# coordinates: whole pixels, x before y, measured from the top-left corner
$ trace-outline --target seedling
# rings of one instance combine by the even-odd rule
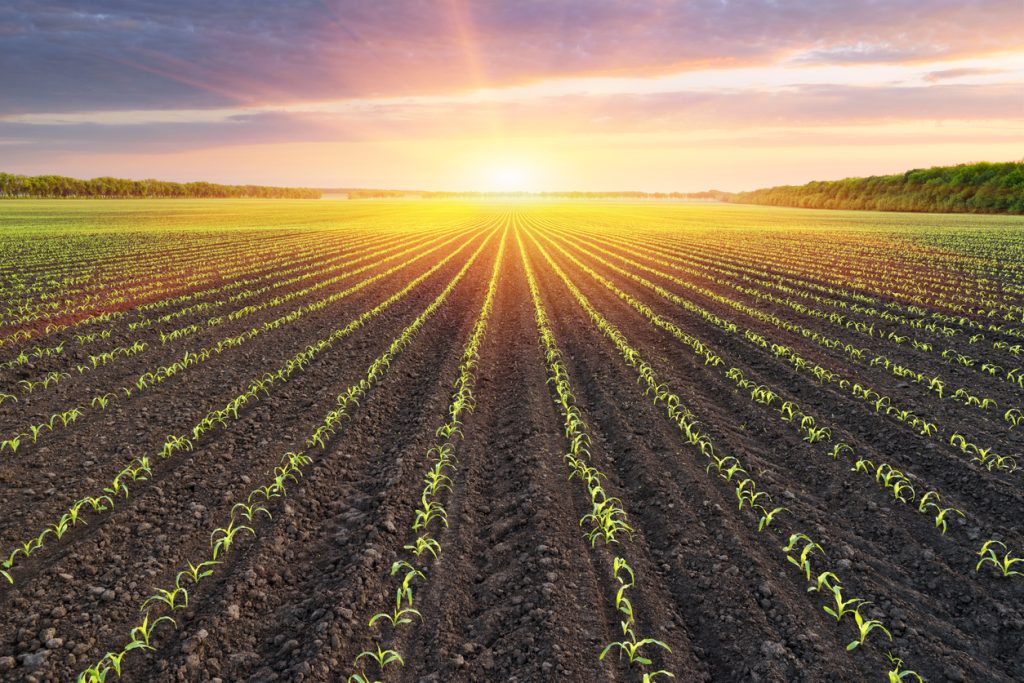
[[[833,446],[833,448],[830,454],[836,461],[842,454],[847,453],[853,454],[854,450],[852,446],[844,442],[839,442]]]
[[[824,611],[834,617],[839,623],[846,614],[854,614],[859,607],[866,603],[863,599],[857,598],[851,598],[847,600],[843,600],[841,592],[841,586],[837,584],[831,587],[835,604],[835,610],[828,606],[823,607]]]
[[[365,657],[370,659],[376,663],[379,669],[383,670],[385,666],[395,662],[404,666],[404,660],[397,651],[388,649],[381,649],[378,644],[376,652],[370,651],[365,651],[358,654],[354,660],[357,665],[361,659]]]
[[[807,588],[807,592],[821,592],[823,588],[833,592],[840,582],[838,576],[828,570],[817,575],[815,582]]]
[[[213,573],[213,568],[207,568],[223,563],[219,561],[207,560],[196,565],[190,561],[188,562],[189,568],[178,573],[175,581],[175,585],[180,588],[183,578],[190,580],[193,583],[198,583],[200,580],[209,576]]]
[[[859,609],[868,603],[862,603],[853,613],[858,631],[858,637],[847,645],[846,650],[851,651],[862,645],[870,633],[877,629],[884,633],[891,641],[893,636],[883,624],[879,620],[866,619],[862,616]]]
[[[770,526],[775,517],[782,512],[790,512],[789,508],[781,507],[777,507],[771,510],[759,505],[758,504],[757,508],[761,511],[762,515],[759,521],[758,531],[762,531],[766,528]]]
[[[141,611],[145,611],[150,604],[154,602],[160,602],[165,604],[172,610],[187,607],[189,598],[187,590],[184,587],[178,586],[172,590],[157,588],[157,593],[151,596],[144,601],[140,609]]]
[[[620,652],[620,658],[624,653],[628,658],[630,666],[637,665],[646,666],[651,664],[652,660],[640,654],[640,649],[647,645],[654,645],[662,648],[671,653],[671,649],[665,642],[650,638],[645,638],[637,640],[629,640],[613,642],[606,646],[598,658],[603,661],[608,653],[613,649],[617,648]]]
[[[1010,570],[1012,566],[1020,562],[1024,562],[1024,558],[1019,558],[1013,557],[1007,548],[1006,544],[997,540],[987,540],[977,554],[982,558],[976,565],[976,572],[979,571],[981,566],[987,563],[990,563],[999,570],[1003,577],[1016,576],[1024,576],[1024,573],[1014,570]],[[995,550],[996,545],[1006,552],[1004,556],[1000,559]]]
[[[137,647],[143,647],[147,649],[153,649],[150,642],[152,634],[157,625],[164,621],[170,622],[176,628],[176,623],[174,619],[165,615],[159,617],[151,623],[149,621],[149,613],[147,612],[144,616],[142,623],[134,628],[130,633],[133,643],[140,643]]]
[[[419,536],[413,544],[405,545],[404,549],[408,550],[418,557],[424,552],[429,551],[436,560],[441,550],[441,546],[435,539],[424,536]]]
[[[787,553],[787,560],[795,566],[805,573],[808,582],[809,582],[812,569],[810,559],[810,555],[816,550],[824,554],[824,552],[821,546],[802,533],[795,533],[790,536],[788,544],[782,550]],[[804,545],[800,552],[799,556],[790,554],[801,541]]]
[[[912,678],[916,679],[919,683],[924,683],[924,679],[918,674],[911,670],[902,670],[903,660],[895,656],[891,652],[887,652],[887,657],[894,668],[888,672],[888,683],[903,683],[904,679]]]
[[[221,551],[226,554],[229,550],[233,542],[236,535],[243,530],[250,532],[253,536],[257,536],[255,532],[251,527],[243,525],[236,526],[233,519],[227,527],[217,528],[211,534],[212,559],[216,560]]]

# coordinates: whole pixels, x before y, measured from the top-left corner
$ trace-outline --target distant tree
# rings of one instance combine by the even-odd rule
[[[1024,162],[990,163],[979,163],[911,170],[899,175],[852,178],[835,181],[816,181],[800,186],[780,186],[729,195],[722,198],[731,202],[814,208],[986,213],[1024,213]]]
[[[27,197],[48,198],[271,198],[318,199],[322,196],[319,190],[307,188],[291,188],[249,185],[223,185],[203,182],[179,183],[149,179],[137,181],[110,177],[99,177],[88,180],[53,175],[29,176],[0,173],[0,198],[23,198]]]

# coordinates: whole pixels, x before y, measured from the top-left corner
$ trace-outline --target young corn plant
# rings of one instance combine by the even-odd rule
[[[820,592],[824,589],[834,593],[835,588],[839,587],[840,581],[837,575],[830,571],[826,571],[817,575],[812,585],[807,588],[807,592]]]
[[[823,606],[824,611],[834,617],[837,622],[841,622],[842,618],[848,614],[854,614],[861,605],[866,604],[864,600],[859,598],[851,598],[847,600],[843,600],[840,584],[834,583],[831,589],[833,594],[834,604],[834,609],[829,606]]]
[[[173,589],[169,590],[157,588],[157,592],[146,599],[141,606],[140,611],[146,611],[149,606],[154,603],[162,603],[167,605],[170,610],[180,609],[188,606],[189,598],[188,592],[184,587],[178,586]]]
[[[174,619],[165,615],[159,617],[151,623],[149,621],[149,612],[144,615],[142,622],[131,630],[130,635],[131,641],[130,645],[140,643],[135,647],[142,647],[148,649],[154,649],[151,644],[151,638],[155,629],[160,623],[165,621],[171,623],[176,629],[177,625]]]
[[[355,662],[358,667],[360,660],[365,658],[376,664],[379,670],[383,671],[390,664],[397,663],[403,667],[405,662],[400,653],[391,649],[383,649],[378,645],[375,651],[365,651],[358,654],[355,659]]]
[[[629,661],[630,666],[647,666],[653,663],[651,659],[645,656],[640,650],[649,645],[657,646],[671,653],[671,649],[667,644],[662,641],[651,638],[636,639],[631,632],[630,637],[625,640],[613,642],[607,645],[601,653],[599,659],[603,661],[609,652],[615,649],[619,649],[620,659],[624,654]]]
[[[904,683],[908,680],[915,680],[919,683],[924,683],[924,679],[917,672],[907,669],[903,669],[903,660],[898,657],[894,656],[891,652],[887,652],[887,657],[893,668],[888,671],[888,683]]]
[[[885,634],[891,642],[893,636],[889,631],[879,620],[867,619],[860,613],[860,608],[869,603],[863,603],[854,610],[853,614],[858,631],[857,638],[849,643],[846,648],[849,652],[863,645],[866,639],[871,632],[877,630]]]
[[[757,509],[760,511],[761,515],[759,520],[758,531],[762,531],[770,526],[775,517],[783,512],[791,512],[788,508],[782,507],[776,507],[770,510],[760,505],[756,505]]]
[[[256,533],[252,527],[245,525],[240,525],[236,526],[233,519],[227,526],[215,529],[211,534],[210,544],[212,549],[212,559],[216,560],[220,554],[226,554],[234,542],[235,536],[242,531],[247,531],[256,537]]]
[[[194,584],[209,576],[213,573],[212,567],[223,563],[220,561],[208,560],[200,563],[197,565],[188,560],[188,569],[180,571],[176,576],[175,585],[178,588],[182,588],[182,583],[183,579],[189,580]]]
[[[793,533],[789,538],[788,544],[781,549],[787,554],[787,560],[799,569],[804,573],[808,582],[811,581],[812,566],[810,560],[811,555],[816,551],[820,552],[824,555],[824,551],[821,546],[802,533]],[[798,555],[794,553],[799,543],[804,543]]]
[[[981,548],[976,554],[981,557],[975,568],[977,573],[984,564],[991,564],[999,571],[1001,576],[1005,578],[1012,576],[1024,576],[1024,573],[1011,569],[1015,564],[1024,562],[1024,558],[1014,557],[1008,549],[1005,543],[992,539],[984,542]],[[1005,551],[1002,557],[997,554],[996,549],[997,547],[1001,548],[1001,552]]]

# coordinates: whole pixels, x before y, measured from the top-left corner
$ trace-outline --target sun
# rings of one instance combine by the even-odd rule
[[[520,163],[509,163],[490,167],[483,179],[486,184],[486,190],[494,192],[514,192],[529,191],[533,189],[535,178],[529,167]]]

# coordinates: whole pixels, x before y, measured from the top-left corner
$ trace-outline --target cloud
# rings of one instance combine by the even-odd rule
[[[781,89],[726,92],[690,91],[637,94],[553,96],[524,101],[397,103],[364,106],[343,111],[268,111],[229,115],[219,120],[106,124],[90,123],[35,123],[0,121],[0,140],[22,143],[25,154],[83,153],[159,153],[260,144],[424,140],[435,141],[495,138],[511,139],[540,136],[561,137],[599,136],[613,139],[625,136],[686,136],[714,140],[724,132],[751,137],[766,129],[782,129],[794,145],[817,128],[860,127],[869,133],[872,126],[909,122],[1010,121],[1020,118],[1022,88],[1014,84],[942,84],[913,87],[806,85]]]
[[[1001,74],[1006,72],[1006,69],[988,68],[955,68],[933,71],[928,73],[923,76],[924,81],[933,83],[948,80],[953,80],[975,76],[984,76]]]
[[[918,0],[796,0],[784,3],[767,0],[703,0],[639,3],[628,0],[521,0],[514,2],[359,0],[130,0],[6,0],[0,8],[0,114],[72,111],[248,106],[354,97],[449,92],[572,76],[653,74],[718,65],[762,64],[789,59],[806,62],[912,61],[974,55],[1020,47],[1024,39],[1019,0],[931,0],[924,9]]]

